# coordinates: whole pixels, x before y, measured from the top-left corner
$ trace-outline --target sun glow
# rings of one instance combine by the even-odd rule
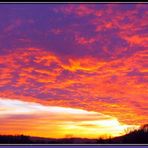
[[[2,123],[6,123],[1,125],[0,129],[2,134],[30,134],[34,136],[38,136],[60,138],[65,137],[65,135],[72,135],[75,137],[85,137],[94,138],[98,137],[107,133],[111,136],[118,136],[124,133],[125,129],[130,125],[122,124],[114,117],[95,112],[91,111],[81,110],[83,109],[68,108],[53,106],[45,106],[38,103],[30,102],[26,102],[18,100],[14,100],[5,98],[0,98],[0,118]],[[132,127],[136,127],[138,126],[132,125]],[[9,130],[5,130],[9,128],[11,129]],[[19,132],[18,130],[19,127]]]

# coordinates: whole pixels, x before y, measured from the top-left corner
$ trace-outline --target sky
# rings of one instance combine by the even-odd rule
[[[35,136],[57,138],[62,138],[67,136],[93,138],[106,135],[111,136],[117,136],[122,135],[127,128],[136,128],[148,122],[148,100],[147,77],[148,71],[147,67],[148,29],[147,31],[148,23],[148,6],[145,4],[90,4],[74,4],[0,4],[0,95],[0,130],[1,134],[25,134]]]

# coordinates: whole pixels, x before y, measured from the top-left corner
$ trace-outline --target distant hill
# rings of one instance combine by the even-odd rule
[[[79,138],[64,138],[60,139],[50,138],[34,137],[23,135],[18,135],[14,136],[10,135],[0,135],[0,144],[148,144],[148,124],[143,126],[140,129],[128,132],[126,135],[118,137],[105,139],[99,138],[101,139],[97,139]]]

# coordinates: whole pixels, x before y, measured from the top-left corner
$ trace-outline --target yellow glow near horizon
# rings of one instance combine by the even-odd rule
[[[82,110],[82,109],[67,108],[55,106],[45,106],[38,103],[30,102],[26,102],[18,100],[13,100],[5,98],[0,98],[0,117],[1,123],[0,128],[1,134],[25,134],[33,136],[45,137],[56,138],[62,138],[66,136],[67,135],[71,135],[74,137],[97,138],[102,135],[117,136],[124,134],[125,129],[129,127],[133,127],[138,128],[138,126],[136,125],[131,125],[121,124],[117,119],[117,118],[99,113],[91,111]]]

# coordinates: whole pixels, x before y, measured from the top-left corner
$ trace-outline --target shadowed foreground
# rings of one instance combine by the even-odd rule
[[[144,125],[143,127],[137,130],[131,131],[126,134],[126,135],[118,137],[105,139],[100,138],[98,139],[77,138],[68,138],[58,139],[46,138],[34,137],[22,135],[13,136],[11,135],[1,135],[0,138],[0,144],[148,144],[148,125]]]

